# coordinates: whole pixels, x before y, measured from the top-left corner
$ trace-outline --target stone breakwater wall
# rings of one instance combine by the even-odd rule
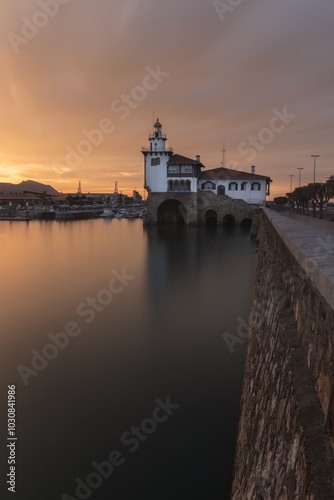
[[[232,500],[309,500],[334,500],[334,277],[334,238],[265,208],[260,221],[253,287],[248,340],[232,491]]]

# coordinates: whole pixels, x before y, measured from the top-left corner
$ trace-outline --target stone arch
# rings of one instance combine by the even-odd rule
[[[185,182],[186,181],[182,180],[180,182],[180,192],[184,192],[185,190]]]
[[[174,187],[173,191],[175,192],[179,192],[179,182],[180,181],[176,180],[174,182]]]
[[[173,191],[173,182],[174,181],[170,180],[168,182],[168,191]]]
[[[163,224],[184,224],[187,219],[187,213],[185,208],[183,204],[179,201],[175,199],[171,199],[165,201],[159,205],[157,212],[157,219],[158,223]]]
[[[205,224],[211,226],[216,226],[217,224],[217,212],[213,210],[208,210],[205,215]]]
[[[252,220],[250,218],[246,218],[242,220],[240,225],[243,229],[248,230],[250,231],[252,224]]]
[[[235,217],[231,214],[226,214],[223,219],[223,226],[227,228],[234,228],[235,226]]]
[[[190,190],[191,192],[191,184],[190,180],[186,180],[185,186],[185,190],[189,192]]]

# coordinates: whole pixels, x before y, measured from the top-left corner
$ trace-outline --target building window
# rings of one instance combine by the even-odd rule
[[[151,164],[152,166],[159,165],[160,165],[160,158],[152,158],[151,160]]]
[[[193,167],[191,166],[186,165],[182,165],[181,168],[181,173],[184,174],[193,174]]]
[[[251,190],[254,191],[259,191],[261,190],[261,186],[260,182],[253,182],[251,185]]]
[[[180,172],[180,166],[178,165],[169,165],[168,168],[168,174],[179,174]]]
[[[246,190],[247,182],[242,182],[241,185],[241,190],[244,190],[242,191]]]
[[[167,184],[167,191],[170,192],[191,192],[191,184],[190,180],[185,180],[187,181],[181,180],[182,181],[176,180],[169,180]]]
[[[212,190],[216,189],[216,184],[212,182],[208,181],[206,182],[201,184],[201,189],[204,190]]]
[[[229,191],[237,191],[238,189],[238,184],[235,182],[230,182],[229,185]]]

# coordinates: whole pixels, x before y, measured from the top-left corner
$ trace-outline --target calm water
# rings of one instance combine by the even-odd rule
[[[6,444],[6,384],[17,384],[17,500],[41,500],[90,498],[94,500],[121,500],[228,499],[229,495],[241,389],[245,344],[236,344],[234,354],[230,353],[222,337],[223,332],[236,333],[239,318],[248,319],[254,249],[247,233],[227,233],[221,228],[155,227],[144,229],[140,220],[90,220],[64,223],[54,222],[0,222],[1,288],[1,470],[8,472]],[[51,341],[48,335],[63,332],[66,324],[77,336],[58,336],[69,341],[63,348],[51,347],[43,352],[51,358],[32,372],[33,348],[40,354]],[[104,479],[91,464],[106,462],[115,449],[113,471],[104,463]],[[112,272],[122,274],[122,268],[135,279],[120,282]],[[87,475],[91,483],[90,490],[82,487],[76,493],[77,477],[87,485]],[[168,401],[174,406],[167,412],[160,405]],[[18,364],[26,367],[23,377],[18,372]],[[7,491],[2,477],[1,491]],[[109,282],[113,288],[106,292]]]

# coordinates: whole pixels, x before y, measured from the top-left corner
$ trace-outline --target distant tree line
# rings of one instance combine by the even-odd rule
[[[285,197],[278,197],[273,200],[275,204],[281,207],[286,206],[289,201],[297,213],[310,215],[310,207],[311,205],[313,217],[316,217],[316,209],[319,208],[319,218],[323,220],[323,211],[324,205],[334,198],[334,175],[331,175],[325,183],[311,183],[306,186],[297,187],[292,193],[287,193]]]

